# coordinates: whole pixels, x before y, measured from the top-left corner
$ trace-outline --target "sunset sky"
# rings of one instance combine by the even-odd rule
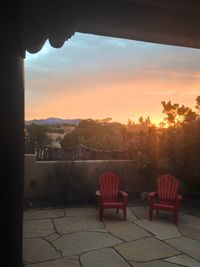
[[[194,109],[196,96],[200,95],[200,50],[188,48],[155,44],[130,40],[107,37],[87,34],[76,33],[59,49],[52,48],[47,42],[41,51],[35,54],[27,53],[25,61],[25,120],[38,119],[45,119],[49,117],[57,117],[65,119],[74,119],[78,118],[85,119],[89,118],[94,119],[102,119],[107,117],[111,117],[115,121],[126,123],[128,119],[138,122],[138,118],[142,115],[144,117],[150,116],[151,120],[157,123],[163,118],[161,101],[171,101],[174,103],[184,104]]]

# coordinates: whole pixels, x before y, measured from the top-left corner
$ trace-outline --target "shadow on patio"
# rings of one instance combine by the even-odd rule
[[[95,206],[84,207],[33,209],[28,209],[24,211],[24,258],[25,266],[34,267],[82,267],[126,267],[130,266],[139,267],[157,267],[184,266],[195,267],[200,266],[200,218],[187,211],[187,207],[182,209],[180,213],[178,227],[172,223],[172,215],[167,212],[159,212],[158,216],[154,214],[152,223],[148,219],[148,208],[145,202],[141,205],[128,206],[128,217],[126,222],[123,221],[122,213],[117,214],[114,210],[106,210],[103,224],[98,219],[98,210]]]

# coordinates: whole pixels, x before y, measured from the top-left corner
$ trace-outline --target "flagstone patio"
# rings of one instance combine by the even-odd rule
[[[26,267],[126,267],[130,266],[137,267],[164,267],[177,266],[200,267],[200,218],[183,212],[180,213],[178,227],[172,223],[172,215],[167,212],[160,212],[158,216],[154,214],[153,221],[148,221],[148,207],[144,206],[134,207],[129,206],[128,211],[127,222],[123,221],[122,213],[118,213],[114,210],[109,210],[105,211],[104,222],[98,221],[98,209],[94,207],[47,209],[29,209],[24,211],[23,240],[23,256]]]

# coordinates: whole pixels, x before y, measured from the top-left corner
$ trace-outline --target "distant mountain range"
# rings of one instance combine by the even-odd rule
[[[76,125],[80,123],[81,119],[68,119],[52,118],[49,118],[45,119],[39,119],[29,120],[25,121],[25,125],[36,124],[42,125],[45,124],[74,124]]]

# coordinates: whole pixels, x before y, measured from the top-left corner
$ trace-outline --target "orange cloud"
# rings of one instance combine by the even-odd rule
[[[195,107],[195,99],[200,93],[200,51],[198,50],[159,45],[105,37],[78,34],[73,38],[69,40],[63,48],[59,50],[53,49],[48,46],[41,55],[39,53],[35,56],[27,58],[25,66],[25,85],[26,89],[25,106],[26,120],[33,119],[38,119],[50,117],[73,118],[91,118],[95,119],[99,118],[112,117],[114,121],[119,121],[126,123],[128,119],[137,121],[140,116],[150,116],[153,122],[159,121],[163,118],[161,101],[170,101],[186,105],[191,107]]]

